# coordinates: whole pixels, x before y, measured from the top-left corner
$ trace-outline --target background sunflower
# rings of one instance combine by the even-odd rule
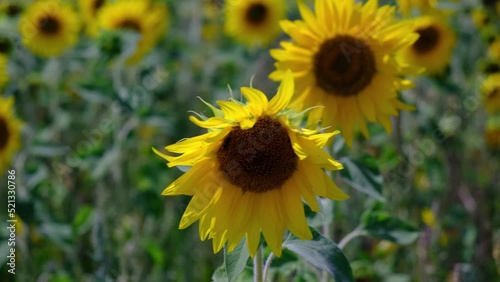
[[[34,53],[42,57],[48,57],[60,55],[63,51],[77,43],[80,30],[79,19],[77,15],[69,4],[47,0],[41,0],[33,4],[23,13],[19,22],[19,28],[22,38],[22,43]]]
[[[165,32],[167,27],[168,12],[165,4],[146,1],[135,1],[125,0],[107,4],[99,11],[99,24],[103,29],[114,30],[127,30],[138,33],[140,37],[134,52],[127,59],[127,63],[132,64],[136,63],[146,54],[150,51]]]
[[[271,41],[275,39],[280,32],[279,21],[284,18],[286,5],[284,0],[226,0],[224,7],[225,11],[225,17],[224,30],[228,36],[232,37],[236,40],[250,46],[255,45],[268,45]]]
[[[0,175],[4,175],[5,171],[10,168],[10,163],[13,156],[16,152],[21,146],[21,142],[20,133],[21,123],[14,115],[14,101],[13,97],[5,98],[0,95],[0,171]]]
[[[448,24],[443,16],[444,15],[429,15],[414,19],[414,23],[412,26],[412,30],[418,34],[419,38],[410,46],[403,50],[399,54],[399,58],[404,62],[411,65],[422,67],[430,74],[441,74],[449,64],[455,46],[456,40],[455,32]]]

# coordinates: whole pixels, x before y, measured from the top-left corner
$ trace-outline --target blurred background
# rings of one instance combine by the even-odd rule
[[[223,262],[223,252],[213,255],[211,242],[200,241],[196,224],[185,230],[178,230],[179,221],[189,200],[188,196],[162,197],[160,192],[183,172],[167,166],[152,150],[205,132],[188,121],[189,111],[209,115],[210,110],[197,96],[210,103],[230,97],[228,87],[239,97],[239,87],[251,84],[273,96],[278,83],[266,78],[275,69],[269,50],[290,39],[280,31],[266,33],[263,38],[232,34],[225,25],[232,2],[201,0],[149,0],[121,1],[99,0],[59,1],[1,0],[0,6],[0,121],[11,125],[0,139],[0,194],[6,208],[8,170],[16,170],[16,276],[7,273],[9,229],[0,228],[0,281],[210,281],[213,273]],[[371,139],[357,137],[351,149],[339,137],[329,149],[349,170],[334,176],[335,182],[352,198],[342,202],[323,201],[322,214],[308,213],[310,224],[336,243],[362,223],[370,225],[367,216],[376,211],[401,219],[390,238],[379,235],[389,229],[376,222],[365,236],[354,238],[343,248],[358,281],[498,281],[500,269],[500,219],[499,215],[500,161],[500,1],[379,1],[383,4],[398,5],[397,18],[410,20],[427,14],[430,8],[440,10],[456,40],[443,70],[436,74],[424,73],[412,79],[416,86],[402,93],[403,100],[417,108],[393,119],[393,133],[387,134],[380,125],[370,125]],[[329,281],[322,274],[292,253],[285,251],[283,257],[272,261],[269,281]],[[285,0],[282,19],[300,19],[296,1]],[[240,276],[239,281],[252,280],[250,267]],[[5,207],[0,213],[2,227],[8,218]]]

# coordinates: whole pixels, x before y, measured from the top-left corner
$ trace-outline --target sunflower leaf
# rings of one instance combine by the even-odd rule
[[[313,265],[330,273],[334,278],[336,282],[354,281],[352,270],[348,261],[344,254],[336,244],[323,236],[313,228],[310,228],[313,235],[313,240],[302,240],[297,238],[292,235],[291,239],[284,241],[284,247],[294,252]]]
[[[386,240],[400,244],[411,244],[418,238],[420,233],[418,229],[409,223],[391,215],[388,212],[368,210],[362,215],[361,222],[361,226],[365,233],[376,238]]]
[[[344,168],[340,173],[342,180],[358,191],[364,193],[377,200],[383,202],[385,201],[382,194],[382,190],[383,178],[374,159],[370,155],[365,155],[357,159],[343,158],[339,161],[343,164]]]
[[[250,256],[246,245],[246,241],[244,238],[233,251],[228,253],[227,250],[227,246],[224,247],[224,261],[223,265],[216,270],[213,275],[212,280],[217,282],[221,281],[228,282],[236,281],[236,279],[239,275],[245,268],[247,264],[248,260]]]

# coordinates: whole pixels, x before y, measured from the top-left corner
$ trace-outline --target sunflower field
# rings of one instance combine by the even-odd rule
[[[0,258],[0,281],[239,281],[275,281],[500,282],[500,0],[16,0],[0,0]]]

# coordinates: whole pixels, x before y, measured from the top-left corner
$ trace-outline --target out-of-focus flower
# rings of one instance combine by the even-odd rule
[[[484,105],[486,109],[489,114],[493,114],[499,112],[500,112],[500,72],[494,73],[487,76],[481,88],[481,92],[483,97]]]
[[[136,32],[140,35],[140,39],[133,54],[127,60],[127,64],[135,64],[145,56],[155,45],[160,39],[165,32],[167,28],[168,11],[166,5],[159,2],[123,0],[112,3],[106,3],[100,10],[98,14],[99,23],[102,28],[110,30],[126,30]]]
[[[0,96],[0,173],[5,173],[10,163],[15,152],[19,149],[21,144],[20,135],[21,122],[14,116],[14,111],[13,107],[14,103],[14,97],[5,98]]]
[[[434,213],[431,209],[427,208],[423,208],[421,212],[421,216],[422,220],[425,224],[431,228],[435,228],[437,226]]]
[[[417,9],[423,14],[424,14],[435,8],[437,3],[437,0],[397,0],[397,4],[400,10],[401,14],[405,16],[409,16],[411,13],[412,9]]]
[[[323,107],[311,111],[310,122],[321,120],[323,126],[340,130],[348,145],[352,145],[355,129],[360,129],[365,136],[369,136],[367,122],[380,122],[389,133],[392,129],[390,117],[398,115],[398,110],[411,110],[412,108],[399,100],[397,90],[411,88],[413,84],[401,76],[412,73],[413,69],[394,60],[396,52],[412,44],[417,38],[417,34],[408,31],[411,27],[411,22],[397,23],[394,19],[395,7],[389,6],[379,7],[377,0],[370,0],[365,4],[355,4],[353,0],[339,1],[317,0],[315,4],[315,14],[303,3],[299,1],[299,7],[303,20],[281,22],[282,29],[292,38],[293,42],[281,42],[282,49],[271,49],[271,56],[277,60],[275,64],[277,70],[270,74],[272,80],[282,80],[287,69],[291,69],[296,80],[297,90],[293,104],[302,109],[319,106]]]
[[[482,29],[483,28],[489,23],[490,19],[486,11],[482,8],[477,8],[473,10],[471,14],[472,19],[475,25],[478,29]]]
[[[400,52],[399,57],[402,61],[415,66],[419,66],[425,68],[427,73],[432,74],[441,74],[449,64],[456,41],[455,33],[443,17],[436,14],[433,15],[423,16],[415,19],[412,29],[415,32],[419,34],[419,38],[410,46]]]
[[[490,148],[495,149],[500,149],[500,115],[495,115],[497,116],[492,116],[487,119],[486,124],[485,131],[484,135],[486,143]]]
[[[181,220],[180,227],[182,229],[199,220],[200,236],[203,241],[207,238],[213,239],[213,248],[216,253],[228,242],[228,251],[232,251],[246,234],[248,250],[253,257],[259,245],[261,230],[270,248],[278,257],[282,253],[282,238],[287,228],[300,239],[311,239],[312,235],[306,221],[302,199],[306,202],[313,211],[320,211],[315,195],[335,200],[342,200],[348,198],[332,181],[322,169],[339,170],[343,166],[322,149],[337,132],[321,134],[317,131],[298,128],[291,124],[289,118],[290,112],[287,107],[294,91],[293,76],[289,71],[284,77],[276,96],[269,101],[265,95],[257,89],[244,87],[240,90],[248,102],[244,104],[235,100],[217,102],[221,110],[210,105],[216,117],[200,120],[194,117],[189,118],[197,125],[208,129],[208,133],[181,141],[164,149],[181,155],[176,157],[153,150],[167,161],[169,167],[178,166],[188,166],[192,168],[164,190],[162,195],[188,195],[193,196]]]
[[[490,56],[492,59],[500,62],[500,37],[495,37],[491,42],[488,47],[488,52]]]
[[[107,0],[79,0],[80,13],[81,13],[86,28],[86,32],[88,35],[93,37],[96,36],[99,30],[98,20],[97,16],[99,11],[105,4]]]
[[[44,57],[48,57],[57,56],[63,53],[63,51],[72,46],[78,41],[78,36],[80,27],[77,14],[73,10],[70,5],[59,1],[45,0],[41,0],[31,5],[22,15],[19,23],[19,27],[22,38],[22,43],[35,54]]]
[[[0,53],[0,89],[2,89],[6,84],[9,80],[9,77],[7,69],[7,64],[8,58],[4,55]]]
[[[225,21],[224,30],[228,35],[238,41],[250,46],[257,45],[266,45],[276,38],[280,32],[279,23],[285,16],[285,0],[227,0],[225,4]]]

